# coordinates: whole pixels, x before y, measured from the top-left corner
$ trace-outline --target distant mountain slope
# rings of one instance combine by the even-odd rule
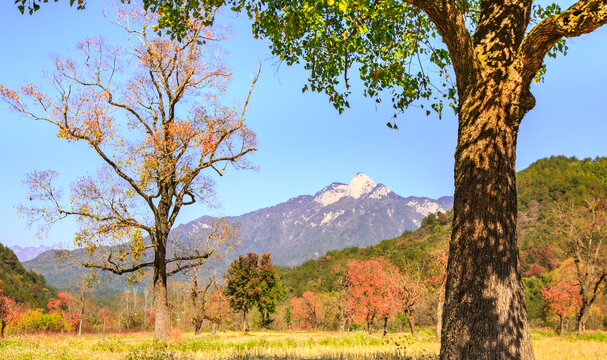
[[[302,195],[277,205],[234,217],[228,219],[241,225],[242,245],[238,252],[271,252],[275,263],[281,265],[295,265],[316,257],[328,251],[353,246],[365,246],[377,243],[384,239],[397,236],[408,230],[413,230],[419,227],[423,218],[430,213],[444,212],[452,208],[453,198],[448,196],[435,200],[423,197],[401,197],[382,184],[377,184],[363,173],[357,173],[348,184],[334,183],[317,192],[314,196]],[[45,275],[53,285],[61,289],[70,287],[70,279],[86,272],[64,259],[56,259],[54,252],[50,251],[43,254],[23,265]],[[180,241],[189,242],[205,234],[213,217],[204,216],[189,223],[177,226],[172,232]],[[110,276],[113,282],[102,284],[105,288],[118,290],[125,287],[115,276]]]
[[[0,244],[0,287],[5,295],[19,302],[34,308],[46,308],[47,303],[49,298],[56,295],[56,291],[47,284],[44,277],[32,271],[27,271],[12,250]]]
[[[51,249],[50,247],[43,245],[35,247],[22,247],[17,245],[15,246],[11,246],[9,247],[16,255],[20,262],[24,262],[33,259],[39,255]]]
[[[382,184],[377,184],[366,175],[359,173],[352,178],[349,184],[333,183],[318,192],[314,196],[306,195],[299,196],[277,205],[234,217],[229,217],[230,221],[240,224],[243,237],[240,252],[271,252],[275,263],[281,265],[296,265],[332,250],[355,246],[369,246],[387,238],[392,238],[401,234],[406,230],[414,230],[419,227],[423,218],[430,213],[445,212],[452,208],[454,198],[447,196],[436,200],[424,197],[401,197]],[[175,234],[186,241],[203,231],[213,219],[206,216],[175,228]]]

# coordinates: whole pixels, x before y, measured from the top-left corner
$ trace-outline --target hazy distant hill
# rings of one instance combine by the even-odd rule
[[[9,247],[16,255],[20,262],[24,262],[33,259],[39,255],[51,249],[49,246],[42,245],[35,247],[32,246],[28,247],[22,247],[17,245],[15,246],[11,246]]]

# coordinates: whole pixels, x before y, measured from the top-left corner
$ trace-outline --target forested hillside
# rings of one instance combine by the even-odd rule
[[[532,323],[539,324],[551,318],[541,295],[541,288],[563,281],[575,282],[576,276],[573,264],[576,256],[571,240],[572,236],[577,234],[585,252],[589,251],[588,244],[582,244],[584,238],[595,238],[594,244],[597,256],[594,260],[584,258],[584,254],[579,254],[581,267],[594,264],[595,280],[588,285],[595,285],[602,272],[607,272],[607,252],[604,244],[606,237],[604,229],[597,232],[595,228],[601,223],[600,212],[604,213],[607,190],[607,158],[586,159],[582,160],[559,156],[537,161],[518,174],[519,213],[518,236],[521,249],[520,264],[525,289],[528,312]],[[365,248],[352,247],[339,251],[332,251],[323,256],[293,268],[279,267],[279,274],[289,296],[301,296],[306,291],[325,293],[335,292],[346,271],[348,263],[355,260],[366,260],[383,256],[400,269],[426,282],[433,274],[432,270],[439,258],[447,254],[452,216],[450,212],[436,216],[431,214],[423,220],[422,226],[414,232],[407,231],[400,236]],[[595,327],[605,327],[607,306],[601,289],[606,285],[599,283],[596,301],[588,306],[592,309],[589,324]],[[419,307],[427,312],[420,314],[420,318],[431,323],[436,320],[436,294],[429,294]],[[569,316],[574,317],[572,311]]]
[[[56,295],[56,291],[47,284],[43,276],[31,271],[26,270],[19,261],[13,251],[1,244],[0,245],[0,288],[4,295],[28,306],[32,308],[46,308],[48,299]]]

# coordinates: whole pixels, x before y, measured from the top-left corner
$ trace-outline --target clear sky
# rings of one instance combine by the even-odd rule
[[[273,66],[273,60],[266,61],[259,83],[255,87],[247,117],[248,125],[257,132],[259,151],[251,158],[260,171],[231,171],[217,182],[216,192],[220,207],[212,209],[199,205],[191,206],[181,214],[178,222],[184,223],[203,215],[238,215],[282,202],[302,194],[313,194],[332,182],[347,182],[358,172],[363,172],[378,183],[383,183],[399,195],[437,197],[453,194],[453,156],[456,142],[457,126],[455,117],[448,111],[441,121],[434,114],[429,117],[413,109],[396,120],[400,130],[394,131],[385,126],[393,111],[389,106],[378,107],[355,92],[350,101],[352,107],[339,116],[324,95],[300,91],[308,76],[302,67]],[[569,41],[569,55],[547,60],[548,72],[544,83],[533,86],[532,90],[538,105],[523,120],[518,141],[517,168],[523,169],[539,158],[562,154],[581,158],[607,155],[607,25],[593,33]],[[0,181],[0,242],[7,245],[33,246],[69,242],[73,233],[71,224],[60,226],[41,239],[19,218],[15,206],[27,198],[27,190],[22,184],[25,174],[33,170],[55,169],[65,181],[93,171],[100,163],[84,147],[59,140],[50,126],[19,118],[2,103],[0,107],[0,154],[2,161]],[[87,11],[77,11],[68,7],[65,1],[45,5],[35,16],[21,16],[11,0],[0,3],[0,83],[9,88],[16,88],[28,82],[40,83],[44,69],[51,69],[50,55],[67,53],[83,38],[102,35],[111,41],[118,31],[101,16],[102,2],[90,1]],[[234,74],[229,101],[243,101],[251,78],[261,60],[270,56],[267,42],[252,39],[248,19],[226,12],[222,18],[225,23],[233,23],[234,37],[224,44],[232,56],[226,59]]]

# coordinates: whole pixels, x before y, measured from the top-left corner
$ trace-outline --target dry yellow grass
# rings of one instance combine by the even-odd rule
[[[150,334],[111,335],[104,341],[97,335],[85,335],[80,338],[69,335],[42,335],[12,336],[0,342],[0,359],[79,360],[139,359],[144,358],[156,360],[167,359],[179,360],[202,359],[321,359],[325,360],[342,359],[428,359],[435,358],[439,350],[439,344],[433,340],[431,333],[422,331],[415,340],[406,334],[392,334],[387,339],[362,333],[300,332],[289,333],[269,332],[256,332],[245,335],[233,332],[221,333],[216,336],[205,334],[197,336],[191,333],[181,334],[181,340],[171,342],[167,348],[154,342]],[[537,360],[554,360],[607,359],[607,333],[596,333],[581,338],[573,335],[560,337],[547,332],[533,332],[533,341]]]

